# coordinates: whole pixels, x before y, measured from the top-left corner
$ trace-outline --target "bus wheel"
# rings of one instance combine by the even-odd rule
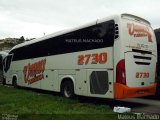
[[[15,88],[19,87],[17,85],[17,81],[16,77],[13,77],[12,86]]]
[[[63,96],[67,98],[73,98],[74,96],[74,89],[73,82],[69,80],[63,82],[61,91]]]
[[[2,83],[4,85],[6,85],[6,79],[4,77]]]

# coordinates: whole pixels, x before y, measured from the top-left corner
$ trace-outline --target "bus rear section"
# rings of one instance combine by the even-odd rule
[[[150,28],[150,23],[143,19],[138,17],[126,14],[122,14],[121,19],[121,27],[120,38],[121,44],[120,44],[122,51],[121,55],[121,59],[116,63],[116,73],[115,78],[116,76],[116,81],[114,85],[114,97],[117,99],[135,97],[139,97],[143,96],[154,95],[156,91],[156,82],[155,78],[156,74],[157,52],[157,48],[155,36],[153,31],[151,27]]]

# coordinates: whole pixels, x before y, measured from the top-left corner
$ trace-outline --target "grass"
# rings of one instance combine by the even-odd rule
[[[113,113],[111,108],[109,106],[102,104],[96,104],[84,102],[83,103],[81,102],[77,99],[71,100],[72,99],[67,99],[63,97],[57,95],[49,94],[45,94],[41,92],[34,92],[30,90],[20,89],[16,89],[12,87],[0,85],[0,112],[2,115],[1,119],[3,116],[12,115],[18,115],[18,119],[22,119],[26,120],[31,119],[40,119],[44,120],[48,119],[49,120],[54,118],[59,119],[77,119],[75,120],[84,119],[93,119],[91,120],[98,119],[115,119],[117,118],[117,114]]]

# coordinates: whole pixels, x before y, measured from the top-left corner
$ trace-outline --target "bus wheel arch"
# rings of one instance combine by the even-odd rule
[[[63,78],[61,82],[60,89],[61,94],[65,97],[68,98],[73,98],[75,94],[74,86],[74,82],[72,78],[68,77],[67,78]]]
[[[12,80],[12,85],[15,89],[16,88],[18,87],[17,82],[17,75],[13,75]]]

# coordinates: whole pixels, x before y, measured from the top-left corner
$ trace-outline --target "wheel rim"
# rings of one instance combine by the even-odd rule
[[[64,94],[67,98],[71,97],[72,94],[71,89],[69,86],[65,86],[64,90]]]

